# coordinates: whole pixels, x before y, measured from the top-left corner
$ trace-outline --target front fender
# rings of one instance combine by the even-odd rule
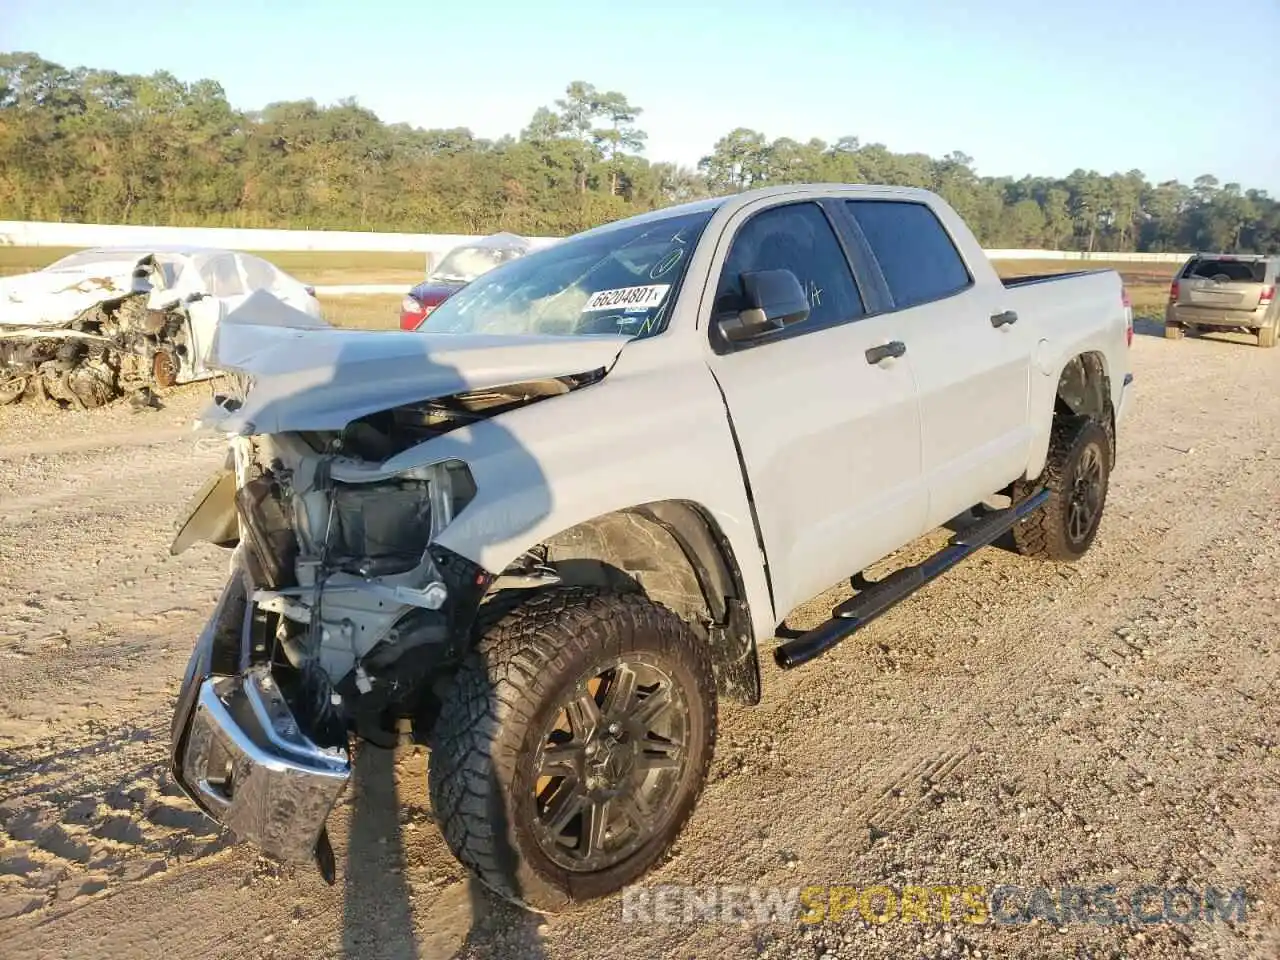
[[[474,497],[437,539],[438,544],[497,574],[530,547],[575,526],[604,515],[655,502],[682,501],[694,504],[717,526],[740,563],[745,599],[752,612],[752,633],[758,640],[771,636],[776,623],[736,451],[721,398],[709,371],[700,362],[649,364],[644,356],[647,343],[632,344],[612,372],[601,383],[450,432],[415,449],[411,455],[425,463],[453,457],[468,463],[477,489]],[[400,455],[399,464],[410,467],[409,457]]]

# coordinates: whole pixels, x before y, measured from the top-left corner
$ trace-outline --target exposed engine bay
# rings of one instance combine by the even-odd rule
[[[494,578],[473,564],[432,545],[441,532],[477,493],[469,466],[455,458],[390,472],[382,465],[392,457],[457,428],[597,382],[603,371],[459,393],[401,406],[356,420],[337,431],[290,432],[231,438],[227,468],[197,496],[188,526],[206,505],[229,514],[218,521],[201,520],[203,538],[227,544],[238,540],[237,555],[253,587],[250,601],[256,659],[291,665],[314,692],[338,691],[364,736],[374,740],[387,729],[381,714],[420,704],[419,681],[462,652],[457,642],[477,604]],[[555,583],[555,573],[533,557],[523,557],[504,579],[511,588]],[[180,533],[173,552],[195,539]],[[220,397],[220,403],[233,409],[240,401]],[[365,723],[361,711],[380,714]],[[209,493],[220,483],[221,498]]]
[[[78,315],[66,327],[15,329],[0,325],[0,404],[13,403],[27,395],[81,409],[101,406],[120,396],[154,386],[167,387],[177,384],[183,365],[188,365],[191,348],[186,312],[178,303],[164,310],[148,307],[148,294],[140,292],[93,305]]]

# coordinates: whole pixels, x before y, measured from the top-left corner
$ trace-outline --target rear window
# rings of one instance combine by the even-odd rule
[[[854,200],[847,203],[883,273],[896,307],[900,309],[949,296],[969,286],[971,277],[951,238],[930,208],[921,203],[902,201]]]
[[[1266,266],[1266,261],[1246,261],[1223,259],[1199,259],[1191,262],[1184,271],[1183,276],[1188,278],[1223,279],[1228,282],[1253,282],[1260,283],[1264,281]]]

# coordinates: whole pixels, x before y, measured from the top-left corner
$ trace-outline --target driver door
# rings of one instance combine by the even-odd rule
[[[803,202],[771,207],[750,216],[737,230],[721,271],[712,312],[712,352],[708,363],[721,388],[738,442],[765,550],[779,616],[924,533],[928,493],[922,473],[920,410],[909,354],[872,361],[867,352],[903,338],[901,318],[891,314],[869,317],[838,231],[820,203]],[[778,269],[792,270],[809,297],[810,313],[805,320],[745,343],[730,344],[717,336],[714,320],[742,308],[742,273]]]

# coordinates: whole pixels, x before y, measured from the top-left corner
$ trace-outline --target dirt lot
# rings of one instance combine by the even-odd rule
[[[340,861],[338,885],[329,889],[312,868],[277,868],[219,834],[169,784],[164,766],[171,706],[190,647],[225,573],[226,555],[206,546],[173,559],[165,552],[175,514],[221,455],[218,444],[196,439],[187,428],[208,387],[169,393],[164,411],[132,413],[126,406],[59,416],[34,407],[0,409],[0,923],[0,954],[11,958],[292,957],[994,957],[1280,957],[1280,425],[1280,354],[1225,337],[1166,343],[1148,322],[1134,345],[1136,396],[1098,545],[1077,567],[1038,565],[989,548],[817,663],[784,675],[768,666],[762,705],[725,710],[713,776],[674,856],[644,884],[1045,886],[1115,884],[1123,897],[1140,885],[1245,888],[1250,898],[1245,922],[1153,925],[905,923],[624,923],[619,900],[591,904],[576,915],[539,919],[492,900],[469,883],[432,826],[421,753],[369,753],[331,828]],[[844,590],[835,588],[790,623],[814,625]]]

